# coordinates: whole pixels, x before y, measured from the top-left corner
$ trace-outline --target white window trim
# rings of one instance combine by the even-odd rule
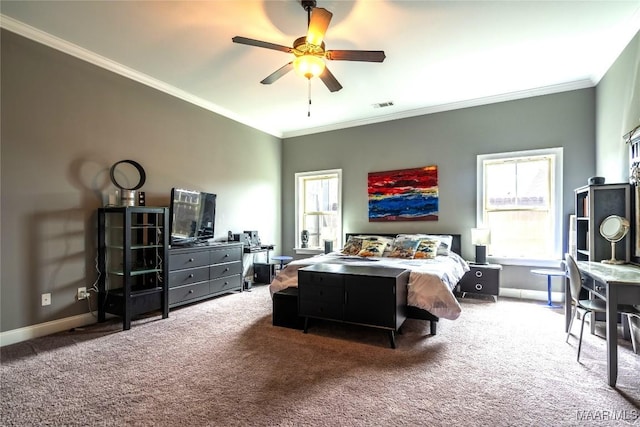
[[[537,149],[512,152],[478,155],[476,169],[477,196],[476,209],[476,227],[482,227],[483,219],[484,176],[483,161],[517,157],[549,155],[555,155],[554,169],[552,179],[552,188],[556,189],[554,196],[552,200],[554,212],[554,253],[552,258],[546,259],[534,259],[518,257],[496,257],[488,256],[489,260],[498,264],[544,267],[559,267],[560,263],[563,258],[563,236],[564,232],[563,219],[563,147],[555,147],[557,148]]]
[[[338,208],[337,215],[340,220],[340,226],[338,229],[338,247],[342,247],[343,238],[342,233],[342,169],[329,169],[331,170],[326,170],[303,172],[295,173],[295,237],[295,245],[294,250],[295,254],[310,255],[320,254],[324,252],[324,248],[302,248],[296,247],[299,241],[300,229],[302,214],[299,209],[299,184],[301,179],[310,176],[337,175],[339,180],[338,197],[339,204]]]

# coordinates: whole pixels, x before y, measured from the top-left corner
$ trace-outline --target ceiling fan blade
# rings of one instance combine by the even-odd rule
[[[261,81],[260,83],[265,84],[270,84],[274,82],[286,74],[293,69],[293,61],[292,61],[282,67],[271,74]]]
[[[324,8],[317,8],[317,7],[312,10],[306,39],[307,43],[312,44],[319,47],[321,44],[332,17],[332,13]]]
[[[329,70],[326,66],[324,70],[319,77],[331,92],[335,92],[341,90],[343,87],[337,80],[333,74]]]
[[[360,61],[369,62],[383,62],[386,57],[384,51],[375,51],[353,50],[328,50],[325,55],[326,58],[332,60]]]
[[[267,42],[248,38],[239,36],[232,37],[232,42],[236,43],[259,47],[275,50],[282,51],[288,53],[293,53],[293,48],[285,46]]]

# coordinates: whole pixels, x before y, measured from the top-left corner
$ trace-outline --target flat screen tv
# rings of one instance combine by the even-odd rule
[[[215,217],[216,205],[216,194],[177,188],[173,188],[171,192],[170,214],[171,218],[171,245],[178,246],[187,246],[196,244],[214,238],[214,232]]]

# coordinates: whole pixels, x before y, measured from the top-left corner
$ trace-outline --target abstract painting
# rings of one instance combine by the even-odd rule
[[[438,221],[438,210],[439,206],[437,166],[433,165],[418,168],[368,173],[368,194],[369,222],[398,221]]]

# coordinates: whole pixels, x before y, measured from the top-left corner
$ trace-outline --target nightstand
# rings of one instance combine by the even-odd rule
[[[499,294],[500,284],[500,274],[502,266],[498,264],[475,264],[469,263],[470,269],[459,282],[457,286],[458,291],[464,297],[466,293],[486,295],[492,296],[496,302]]]

